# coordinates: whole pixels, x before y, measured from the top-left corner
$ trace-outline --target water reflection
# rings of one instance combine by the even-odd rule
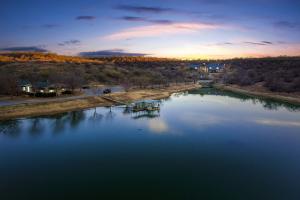
[[[157,118],[153,119],[150,119],[148,123],[148,126],[151,132],[152,131],[154,133],[158,134],[167,133],[169,129],[169,126],[168,125],[164,120]]]
[[[290,121],[282,120],[270,119],[266,119],[262,118],[264,119],[258,119],[253,121],[256,122],[258,124],[272,126],[283,126],[288,127],[292,126],[296,127],[300,127],[300,122],[298,121]]]
[[[0,134],[2,134],[6,135],[10,137],[17,137],[19,136],[21,132],[20,121],[18,120],[10,120],[8,121],[0,121]]]
[[[205,88],[181,93],[176,93],[169,98],[162,101],[162,110],[133,112],[130,108],[124,107],[96,108],[87,110],[76,111],[47,116],[5,121],[0,122],[0,134],[14,138],[18,137],[23,133],[32,137],[39,137],[48,132],[52,134],[58,134],[67,132],[71,127],[72,131],[77,131],[84,122],[88,124],[94,123],[95,127],[100,122],[105,126],[109,126],[111,123],[102,123],[103,120],[110,122],[117,121],[122,123],[134,120],[139,120],[146,125],[149,130],[154,133],[160,133],[173,132],[175,128],[180,129],[183,127],[193,128],[197,130],[203,130],[208,127],[213,128],[217,126],[228,124],[234,126],[242,123],[247,124],[258,124],[268,126],[300,127],[300,123],[296,119],[295,112],[300,110],[299,106],[246,96],[214,89]],[[286,120],[283,116],[277,115],[274,117],[269,115],[273,113],[263,112],[260,106],[269,110],[276,110],[284,107],[289,111],[293,111],[292,115],[286,111],[280,110],[278,113],[289,116]],[[196,96],[195,101],[189,105],[183,102],[188,95]],[[242,102],[249,102],[241,105],[232,105],[236,103],[231,98],[238,99]],[[256,106],[255,112],[248,108],[250,102]],[[227,98],[216,98],[213,96],[223,96]],[[206,96],[207,94],[210,98],[200,98]],[[214,106],[217,101],[218,107]]]
[[[225,122],[226,120],[226,119],[220,116],[204,113],[187,112],[180,115],[179,120],[185,124],[192,126],[190,127],[199,128],[203,128],[207,126],[210,126],[220,124]]]
[[[68,125],[73,129],[79,126],[81,122],[85,121],[86,115],[86,111],[74,111],[72,112],[64,113],[53,115],[40,117],[36,117],[25,119],[2,121],[0,123],[0,134],[6,135],[12,137],[17,137],[23,132],[27,132],[30,136],[34,137],[38,137],[44,134],[47,128],[51,129],[51,133],[56,134],[61,133],[65,131]],[[95,113],[91,116],[94,120],[102,118],[100,114]]]
[[[132,119],[136,119],[149,118],[147,119],[158,118],[160,115],[160,111],[158,110],[154,111],[145,111],[133,112],[131,116],[132,116]]]
[[[29,123],[29,132],[31,135],[32,136],[36,137],[40,135],[41,135],[44,130],[44,124],[43,126],[41,118],[34,118],[30,120]]]
[[[300,111],[300,106],[289,103],[284,102],[276,101],[269,99],[256,97],[240,94],[227,91],[220,90],[213,88],[200,88],[202,89],[193,90],[188,92],[188,94],[199,95],[203,96],[207,95],[224,96],[239,99],[241,102],[250,101],[254,104],[261,104],[265,109],[270,110],[277,110],[281,107],[283,107],[289,111]]]
[[[104,116],[103,115],[103,114],[97,112],[97,108],[94,108],[93,114],[89,117],[89,121],[97,122],[101,122]]]
[[[66,126],[67,123],[69,118],[68,119],[68,114],[64,113],[62,114],[54,115],[52,118],[54,121],[52,125],[52,132],[55,134],[61,133],[65,130]],[[51,120],[51,117],[50,118]]]
[[[112,109],[112,107],[110,107],[108,112],[106,112],[105,117],[106,120],[109,121],[113,121],[116,116],[116,114]]]
[[[225,196],[229,192],[239,199],[243,199],[246,193],[253,196],[253,191],[264,191],[268,194],[276,193],[273,197],[261,198],[261,192],[252,199],[276,199],[277,195],[283,194],[298,193],[297,187],[300,183],[299,163],[300,151],[300,137],[299,132],[300,112],[290,112],[278,106],[278,111],[270,112],[265,110],[259,101],[253,100],[240,102],[236,97],[207,95],[202,97],[197,93],[193,94],[181,93],[173,96],[161,106],[160,111],[149,112],[145,111],[133,113],[124,107],[105,108],[101,107],[49,116],[0,122],[0,185],[6,195],[10,195],[10,191],[28,199],[32,196],[47,196],[44,191],[63,191],[58,196],[71,196],[68,192],[77,196],[94,196],[97,192],[106,194],[97,199],[104,199],[111,195],[111,190],[121,194],[128,191],[135,195],[138,187],[142,197],[149,191],[149,187],[154,187],[154,191],[166,191],[161,186],[167,186],[168,194],[175,193],[170,199],[176,199],[179,193],[184,194],[178,199],[186,199],[186,194],[198,194],[200,190],[213,192],[216,188],[226,193],[217,196]],[[61,190],[63,186],[74,186],[79,189],[74,192],[71,187]],[[282,191],[283,185],[291,190]],[[191,199],[205,199],[205,197],[197,197]],[[4,199],[23,199],[19,198],[1,198]],[[152,196],[161,196],[161,192]],[[282,199],[300,199],[287,197]],[[155,187],[157,181],[162,183]],[[25,179],[27,184],[23,184]]]
[[[76,128],[80,123],[81,122],[85,119],[85,113],[82,109],[81,111],[74,111],[69,113],[70,122],[70,126],[73,128]]]

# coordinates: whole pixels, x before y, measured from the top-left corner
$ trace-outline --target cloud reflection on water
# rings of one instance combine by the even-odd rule
[[[300,122],[294,121],[288,121],[273,119],[266,119],[262,118],[264,119],[258,119],[254,120],[255,123],[263,125],[274,126],[293,126],[300,127]]]
[[[225,119],[224,118],[213,115],[211,115],[203,113],[195,113],[191,112],[189,113],[185,113],[180,116],[179,120],[186,124],[199,128],[199,127],[203,128],[205,126],[209,126],[217,124],[224,123]]]
[[[167,133],[169,131],[169,127],[167,123],[166,122],[159,118],[154,118],[156,119],[150,119],[148,123],[148,126],[150,130],[154,133],[158,134]]]

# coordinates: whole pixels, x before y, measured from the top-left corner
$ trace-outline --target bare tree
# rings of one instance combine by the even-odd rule
[[[18,81],[16,77],[16,76],[6,73],[2,73],[0,77],[0,85],[1,85],[0,89],[0,93],[6,95],[10,95],[12,99],[14,95],[15,96],[19,94]]]
[[[75,71],[75,72],[67,74],[64,82],[65,82],[66,85],[70,88],[73,93],[75,89],[82,86],[84,82],[83,74],[77,71]]]

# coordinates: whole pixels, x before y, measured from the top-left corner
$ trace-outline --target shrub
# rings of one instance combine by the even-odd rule
[[[61,94],[65,95],[69,95],[74,93],[70,90],[65,90],[67,91],[63,91]]]
[[[36,94],[35,92],[35,97],[55,97],[56,95],[56,93],[43,93],[37,92]]]
[[[235,59],[228,61],[227,66],[231,66],[226,69],[224,73],[223,78],[224,83],[232,84],[245,85],[252,85],[260,82],[264,82],[263,86],[272,91],[283,92],[300,92],[300,85],[299,81],[300,71],[300,57],[279,57],[277,58],[271,58],[249,59]]]

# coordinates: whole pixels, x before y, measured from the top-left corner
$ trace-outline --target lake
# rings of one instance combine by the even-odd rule
[[[98,108],[66,113],[50,116],[30,118],[0,122],[0,199],[113,199],[229,199],[296,200],[300,200],[300,108],[292,105],[252,98],[245,96],[213,89],[199,89],[183,93],[174,94],[170,98],[162,100],[160,112],[146,113],[130,113],[124,107]]]

